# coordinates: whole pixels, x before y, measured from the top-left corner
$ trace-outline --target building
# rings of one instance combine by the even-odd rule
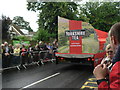
[[[11,39],[16,36],[26,36],[31,37],[36,33],[34,32],[29,32],[29,31],[22,28],[14,24],[11,24],[8,32],[9,32]]]

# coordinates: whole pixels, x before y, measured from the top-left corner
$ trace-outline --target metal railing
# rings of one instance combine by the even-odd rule
[[[2,63],[3,61],[2,65],[3,63],[2,67],[3,65],[2,70],[4,70],[14,68],[18,68],[16,69],[21,70],[21,68],[22,68],[26,69],[27,67],[25,66],[34,65],[32,64],[40,65],[44,65],[46,61],[47,63],[49,61],[54,62],[55,60],[55,54],[56,50],[52,50],[52,52],[49,50],[46,50],[42,51],[29,51],[23,52],[18,56],[17,57],[14,53],[10,54],[10,57],[7,61],[7,63],[4,57],[2,57]]]

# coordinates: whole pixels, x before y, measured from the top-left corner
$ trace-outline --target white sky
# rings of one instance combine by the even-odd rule
[[[37,20],[37,13],[32,11],[28,11],[27,8],[27,0],[1,0],[0,3],[0,16],[1,18],[2,14],[8,17],[10,17],[10,19],[13,19],[13,17],[18,16],[19,16],[23,17],[25,21],[29,22],[31,27],[33,30],[33,31],[37,31],[38,26],[36,22]],[[85,1],[87,0],[82,0]]]
[[[36,22],[37,20],[37,13],[32,11],[28,11],[27,8],[27,0],[1,0],[0,3],[0,17],[2,14],[11,18],[12,20],[13,18],[13,17],[17,16],[21,16],[25,19],[24,20],[29,22],[31,27],[34,31],[37,31],[38,26]],[[83,1],[78,3],[85,3],[87,1],[102,1],[100,0],[81,0]],[[78,1],[80,0],[76,0],[74,1]],[[34,1],[36,0],[32,0]]]
[[[37,31],[38,26],[36,22],[37,20],[37,13],[32,11],[28,11],[27,8],[27,0],[1,0],[0,3],[0,16],[3,14],[4,15],[11,18],[12,19],[14,18],[12,17],[18,16],[22,16],[23,17],[25,21],[29,22],[31,27],[33,30],[33,31]],[[83,3],[88,0],[82,0],[82,4]]]
[[[36,22],[37,20],[37,13],[32,11],[28,11],[27,8],[27,0],[1,0],[0,3],[0,17],[2,14],[11,18],[12,19],[14,18],[12,17],[18,16],[22,16],[23,17],[25,21],[29,22],[31,27],[34,31],[37,31],[38,26]]]

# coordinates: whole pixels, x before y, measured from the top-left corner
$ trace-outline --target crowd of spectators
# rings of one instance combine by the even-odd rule
[[[37,44],[33,46],[33,45],[30,44],[26,46],[27,45],[21,44],[15,44],[17,45],[8,44],[8,42],[5,42],[2,44],[1,45],[2,61],[2,67],[5,68],[20,64],[21,65],[22,65],[26,63],[37,62],[42,58],[42,59],[46,59],[54,57],[55,50],[56,52],[57,50],[58,45],[57,43],[57,39],[55,39],[53,43],[43,43],[43,41],[38,42]]]

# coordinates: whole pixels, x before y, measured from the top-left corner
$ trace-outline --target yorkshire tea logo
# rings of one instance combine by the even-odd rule
[[[65,36],[70,37],[72,37],[72,40],[79,40],[79,36],[84,36],[85,34],[85,30],[81,29],[82,30],[66,30],[65,32]]]

